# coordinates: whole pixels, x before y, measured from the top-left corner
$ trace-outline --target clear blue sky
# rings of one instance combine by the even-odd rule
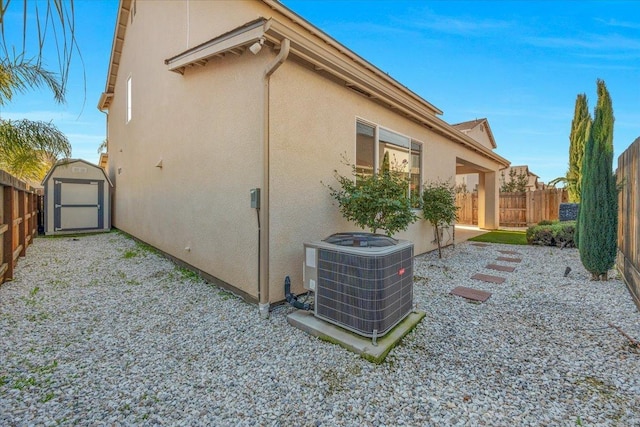
[[[488,118],[498,145],[497,152],[516,165],[526,164],[545,181],[565,174],[568,161],[568,139],[576,94],[586,92],[591,112],[596,103],[596,78],[604,78],[611,95],[616,119],[614,137],[615,159],[640,134],[640,1],[608,2],[404,1],[319,1],[283,0],[284,4],[337,40],[442,110],[444,120],[453,123],[484,117]],[[87,79],[86,102],[83,110],[84,93],[81,82],[82,68],[76,57],[66,106],[56,106],[47,92],[31,92],[0,110],[3,118],[27,117],[51,120],[67,134],[73,145],[73,156],[97,162],[96,148],[105,137],[105,118],[95,107],[104,88],[114,29],[117,1],[76,0],[77,37],[84,60]]]

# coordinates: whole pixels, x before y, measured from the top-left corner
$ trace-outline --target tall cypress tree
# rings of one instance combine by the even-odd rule
[[[566,175],[569,202],[575,203],[579,203],[581,199],[581,190],[582,168],[585,146],[589,135],[592,122],[588,107],[586,94],[579,94],[576,100],[574,113],[574,117],[571,124],[569,156],[569,168]]]
[[[614,121],[612,103],[604,81],[599,79],[597,83],[598,100],[594,113],[594,119],[586,146],[583,161],[581,185],[581,201],[578,219],[579,250],[581,259],[584,266],[592,275],[592,280],[606,280],[608,270],[612,268],[615,261],[617,238],[617,211],[618,203],[615,177],[612,170],[613,152],[613,127]]]

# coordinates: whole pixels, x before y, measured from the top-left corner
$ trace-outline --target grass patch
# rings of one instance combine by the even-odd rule
[[[185,267],[177,266],[176,268],[182,278],[191,281],[196,281],[200,280],[200,277],[198,273]]]
[[[469,241],[488,243],[498,243],[502,244],[523,245],[527,245],[526,233],[523,231],[516,231],[498,230],[496,231],[491,231],[485,234],[469,239]]]
[[[136,257],[138,254],[138,252],[134,250],[126,250],[123,255],[123,258],[126,259],[130,259]]]

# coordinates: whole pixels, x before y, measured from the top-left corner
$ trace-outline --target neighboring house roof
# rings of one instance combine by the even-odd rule
[[[51,168],[48,172],[45,177],[42,181],[42,184],[44,187],[51,176],[53,172],[58,166],[67,165],[75,163],[81,163],[85,164],[90,167],[99,169],[100,170],[111,187],[114,187],[111,181],[107,175],[104,169],[99,166],[82,159],[61,159],[56,162]]]
[[[462,133],[467,134],[477,128],[485,130],[492,147],[493,149],[498,148],[494,138],[492,131],[486,118],[482,118],[473,120],[450,125]]]
[[[239,55],[258,41],[279,49],[285,39],[290,41],[289,53],[290,57],[311,66],[314,71],[341,82],[347,87],[377,103],[415,121],[450,140],[460,144],[506,167],[510,162],[495,153],[489,148],[470,137],[458,131],[436,115],[443,114],[440,110],[409,89],[326,34],[276,0],[255,0],[260,1],[288,19],[291,23],[283,23],[274,18],[269,19],[262,17],[227,32],[199,45],[166,59],[168,70],[182,73],[186,67],[205,65],[210,59],[230,54]],[[99,110],[107,110],[112,100],[131,6],[131,0],[120,0],[118,16],[105,91],[101,96],[98,106]]]
[[[530,171],[527,165],[519,165],[517,166],[511,166],[507,168],[501,169],[501,171],[505,178],[509,176],[510,171],[513,170],[516,175],[525,174],[528,179],[527,187],[534,189],[543,189],[546,187],[542,181],[538,181],[539,177],[538,175]]]

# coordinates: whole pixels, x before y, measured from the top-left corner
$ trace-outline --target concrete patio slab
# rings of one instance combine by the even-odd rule
[[[358,354],[368,361],[378,364],[382,363],[391,349],[395,347],[403,337],[416,327],[417,324],[425,317],[426,313],[421,311],[413,311],[400,323],[384,336],[377,339],[377,345],[373,346],[372,339],[358,335],[332,324],[317,318],[309,311],[298,310],[287,315],[287,320],[289,324],[322,340],[339,345],[348,350]]]

